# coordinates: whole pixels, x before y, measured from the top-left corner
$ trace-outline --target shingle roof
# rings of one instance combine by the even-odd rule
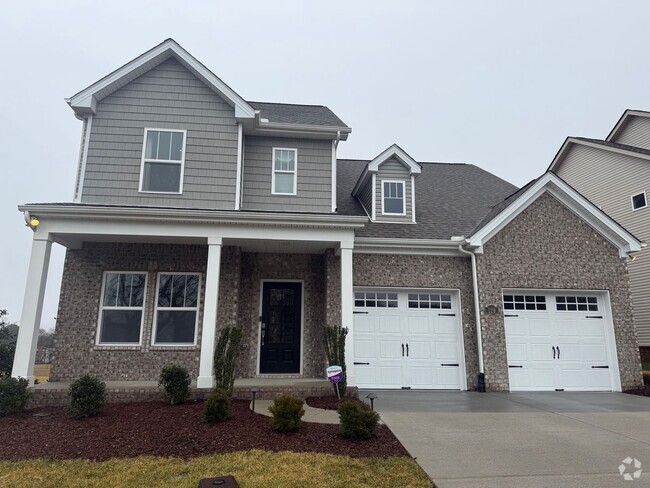
[[[625,144],[616,143],[608,141],[597,139],[588,138],[582,137],[574,137],[574,139],[597,144],[604,146],[621,149],[627,151],[634,152],[646,155],[650,155],[650,150],[638,147]]]
[[[371,222],[355,233],[360,237],[401,238],[448,239],[453,236],[469,236],[476,227],[493,208],[517,191],[517,187],[471,164],[431,163],[422,163],[422,172],[416,179],[416,216],[417,224],[395,224]],[[340,159],[337,166],[337,199],[339,213],[346,215],[367,215],[356,198],[351,195],[352,189],[368,161]]]
[[[331,111],[328,107],[319,105],[305,105],[248,101],[249,105],[261,112],[261,117],[267,119],[271,122],[333,127],[347,128],[348,126]]]

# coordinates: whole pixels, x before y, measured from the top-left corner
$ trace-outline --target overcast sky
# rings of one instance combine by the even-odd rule
[[[79,150],[81,123],[63,100],[171,36],[247,100],[326,104],[354,130],[350,138],[339,146],[339,157],[372,158],[395,141],[419,161],[471,162],[519,186],[542,173],[567,135],[604,138],[625,108],[650,109],[650,73],[647,31],[650,3],[646,1],[401,1],[254,2],[190,1],[32,2],[3,2],[0,26],[3,61],[0,73],[0,137],[3,174],[0,198],[0,309],[8,309],[10,320],[20,319],[32,234],[15,208],[18,203],[71,201]],[[64,250],[54,245],[42,325],[51,329],[56,313]]]

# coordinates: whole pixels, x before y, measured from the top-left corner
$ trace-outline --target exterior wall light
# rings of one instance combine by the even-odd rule
[[[40,223],[39,219],[35,217],[32,217],[30,221],[30,226],[34,228],[38,226]]]

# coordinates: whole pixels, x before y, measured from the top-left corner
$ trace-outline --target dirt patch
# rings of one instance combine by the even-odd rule
[[[328,410],[337,410],[339,405],[342,403],[353,401],[351,402],[363,403],[358,398],[352,397],[344,397],[339,400],[337,396],[333,395],[328,396],[312,397],[308,397],[306,400],[307,405],[312,407],[317,408]]]
[[[384,457],[409,455],[388,428],[382,425],[378,428],[376,437],[368,441],[352,441],[339,438],[337,425],[304,423],[298,432],[290,434],[275,433],[270,426],[271,418],[250,412],[248,401],[234,400],[231,409],[232,417],[223,423],[210,425],[203,422],[203,402],[193,402],[177,406],[156,402],[121,404],[109,404],[100,416],[76,421],[68,417],[64,408],[51,407],[0,418],[0,438],[8,441],[0,443],[0,459],[15,460],[35,458],[103,460],[144,455],[188,458],[205,455],[257,449],[272,451],[317,452],[345,455],[355,457]]]

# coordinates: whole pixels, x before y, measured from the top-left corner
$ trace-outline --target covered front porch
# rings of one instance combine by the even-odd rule
[[[57,392],[66,383],[88,372],[97,375],[115,390],[117,396],[131,396],[134,391],[147,391],[154,396],[161,367],[171,362],[187,367],[199,391],[214,387],[214,349],[223,326],[241,327],[243,336],[237,368],[236,394],[243,397],[254,389],[271,396],[282,389],[302,396],[309,391],[328,393],[332,388],[323,380],[325,364],[322,327],[326,324],[352,325],[352,252],[355,228],[362,226],[365,219],[327,215],[283,215],[161,209],[121,208],[72,205],[68,206],[29,206],[31,216],[37,216],[28,278],[13,375],[33,379],[33,367],[51,245],[56,242],[67,248],[55,339],[51,384],[35,386],[35,391]],[[184,333],[174,329],[172,317],[174,311],[184,313]],[[139,331],[123,332],[129,320],[139,324]],[[348,335],[347,362],[352,367],[352,341]],[[123,290],[128,292],[130,301],[120,308]],[[348,368],[348,382],[354,386],[353,367]],[[178,296],[182,295],[179,310],[173,308]]]

